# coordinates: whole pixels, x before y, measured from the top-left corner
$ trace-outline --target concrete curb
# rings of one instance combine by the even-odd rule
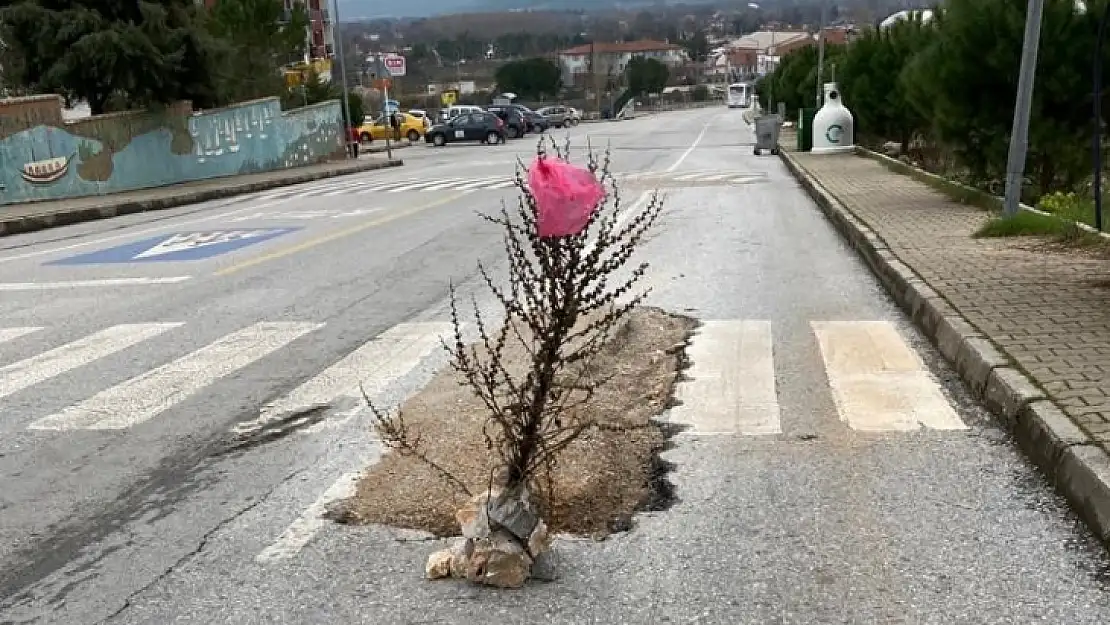
[[[395,159],[391,161],[369,162],[361,166],[332,170],[316,171],[309,173],[295,173],[281,178],[243,183],[234,183],[234,176],[227,177],[228,185],[197,190],[181,190],[164,196],[112,202],[112,196],[105,196],[102,204],[10,218],[2,216],[4,207],[0,205],[0,237],[32,232],[62,226],[144,212],[162,210],[207,201],[324,179],[403,165],[403,160]]]
[[[1110,547],[1110,455],[1063,413],[1009,357],[977,330],[907,265],[900,261],[880,237],[855,216],[802,167],[790,153],[780,150],[780,157],[788,169],[837,229],[857,251],[896,301],[912,318],[955,369],[976,397],[1012,432],[1021,448],[1044,472],[1102,542]]]

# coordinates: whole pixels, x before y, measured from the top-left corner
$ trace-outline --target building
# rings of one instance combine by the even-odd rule
[[[294,5],[301,5],[307,10],[309,23],[306,33],[306,52],[302,60],[289,59],[290,64],[287,68],[287,81],[291,74],[302,73],[312,66],[323,80],[331,80],[331,62],[335,55],[333,23],[326,0],[281,0],[287,13],[291,11]],[[220,0],[196,0],[197,4],[202,4],[207,8],[212,8]]]
[[[583,77],[591,73],[591,58],[594,72],[599,75],[619,76],[624,72],[630,60],[634,58],[653,58],[671,67],[677,67],[687,62],[687,55],[682,47],[670,43],[647,40],[626,42],[599,42],[577,46],[559,53],[559,61],[564,73],[564,83],[569,84],[580,84]]]
[[[803,31],[758,31],[731,41],[714,51],[709,60],[708,74],[729,81],[765,75],[774,71],[783,57],[799,49],[818,44],[819,35]],[[831,26],[824,29],[825,41],[827,45],[843,45],[851,42],[857,34],[853,26]]]
[[[333,23],[325,0],[283,0],[287,10],[291,10],[295,2],[305,6],[308,14],[309,24],[307,36],[308,43],[305,62],[310,63],[319,59],[333,59],[335,54]]]

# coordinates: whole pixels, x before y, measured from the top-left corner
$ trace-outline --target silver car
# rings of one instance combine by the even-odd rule
[[[552,126],[559,128],[570,126],[576,126],[580,121],[580,115],[577,110],[571,107],[559,105],[542,107],[535,112],[544,117]]]

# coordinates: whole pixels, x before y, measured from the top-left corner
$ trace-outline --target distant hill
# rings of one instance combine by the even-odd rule
[[[341,21],[349,21],[380,18],[421,17],[458,13],[503,11],[528,9],[537,10],[589,10],[648,7],[653,5],[708,4],[713,0],[405,0],[386,3],[379,0],[338,0]]]

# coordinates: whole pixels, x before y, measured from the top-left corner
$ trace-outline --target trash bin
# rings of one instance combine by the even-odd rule
[[[816,109],[810,108],[799,109],[797,133],[797,150],[804,152],[811,151],[813,144],[812,129],[814,117],[816,113]]]

